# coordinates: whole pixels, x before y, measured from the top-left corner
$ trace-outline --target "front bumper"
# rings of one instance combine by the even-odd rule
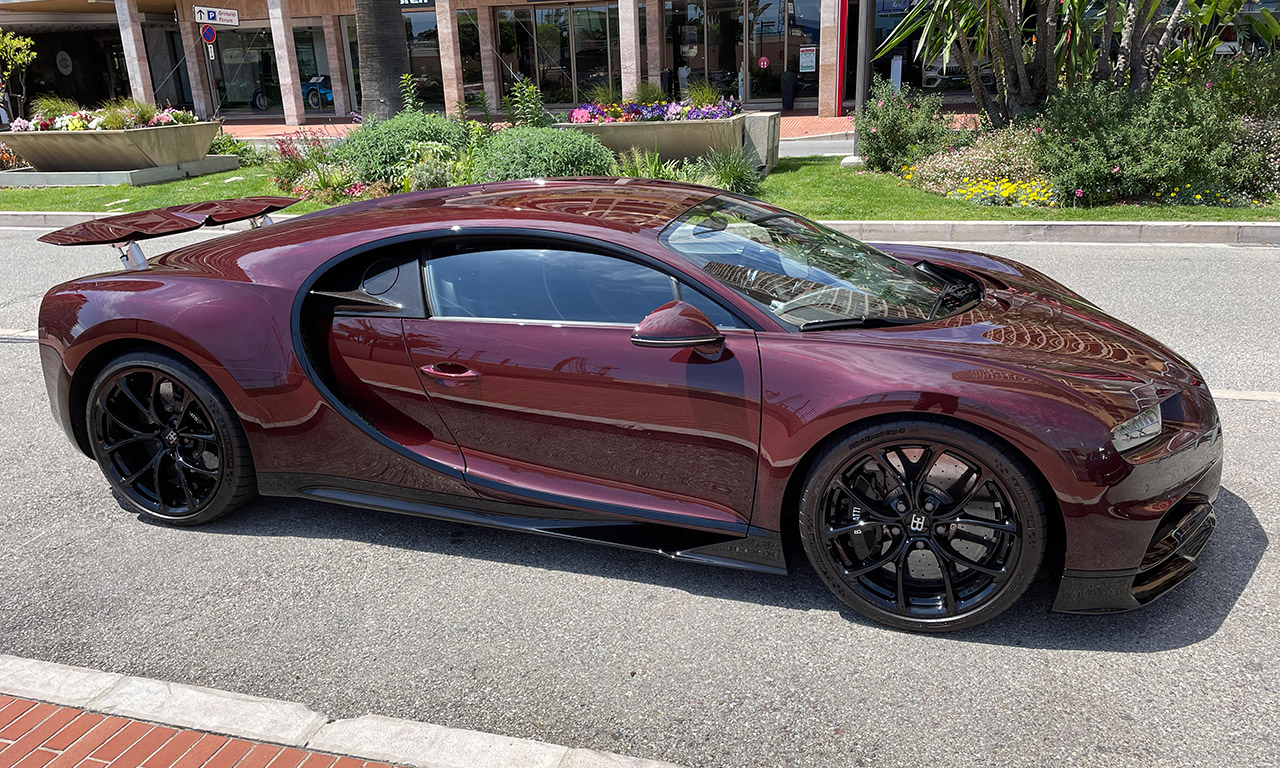
[[[1064,571],[1053,607],[1054,612],[1095,614],[1126,611],[1141,607],[1166,594],[1197,570],[1197,558],[1208,542],[1217,524],[1213,504],[1220,478],[1220,464],[1197,483],[1196,488],[1162,518],[1138,568],[1128,571]]]

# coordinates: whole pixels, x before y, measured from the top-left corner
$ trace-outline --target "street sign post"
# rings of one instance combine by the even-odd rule
[[[193,6],[193,16],[196,23],[215,24],[229,26],[239,26],[238,10],[203,6]]]

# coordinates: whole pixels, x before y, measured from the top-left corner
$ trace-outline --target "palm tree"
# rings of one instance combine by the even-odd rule
[[[355,0],[355,10],[361,93],[361,110],[364,115],[385,118],[394,115],[400,108],[399,83],[401,75],[409,72],[409,61],[404,22],[398,0]]]

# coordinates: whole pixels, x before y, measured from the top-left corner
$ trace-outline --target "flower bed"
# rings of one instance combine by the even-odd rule
[[[191,124],[198,122],[197,116],[188,111],[172,108],[163,108],[150,113],[123,107],[107,107],[95,110],[79,110],[46,117],[37,116],[32,120],[16,119],[10,124],[13,132],[45,131],[123,130],[172,125]]]
[[[598,103],[584,103],[569,113],[569,122],[577,124],[704,120],[729,118],[741,112],[741,104],[733,97],[722,96],[714,103],[695,104],[692,100],[674,101],[658,101],[646,103],[630,102],[604,104]]]

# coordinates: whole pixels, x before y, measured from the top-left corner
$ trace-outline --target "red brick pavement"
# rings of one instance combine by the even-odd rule
[[[392,768],[384,764],[175,728],[0,695],[0,768],[202,768]]]

